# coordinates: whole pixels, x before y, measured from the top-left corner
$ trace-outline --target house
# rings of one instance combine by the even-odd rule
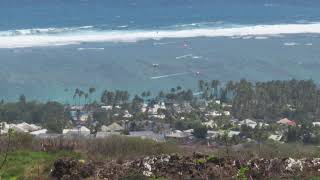
[[[12,124],[11,123],[10,128],[14,129],[17,128],[15,129],[20,129],[25,132],[29,132],[36,131],[41,129],[41,126],[33,125],[35,124],[30,124],[23,122],[24,123],[16,124]]]
[[[148,105],[145,103],[143,103],[141,108],[141,112],[145,113],[147,110]]]
[[[183,133],[188,136],[192,136],[194,131],[194,129],[187,129],[189,130],[184,130]]]
[[[84,113],[80,115],[82,116],[79,117],[79,119],[81,122],[86,122],[89,118],[90,114],[88,113]]]
[[[211,111],[209,112],[208,112],[204,115],[206,116],[210,116],[215,117],[222,116],[222,113],[218,111]]]
[[[149,109],[148,113],[152,115],[157,115],[158,113],[158,111],[159,109],[166,110],[166,107],[164,102],[161,102],[161,103],[153,105],[153,107],[149,108]]]
[[[43,128],[40,126],[38,126],[33,124],[29,124],[24,122],[19,124],[8,124],[4,122],[3,124],[2,122],[2,128],[1,132],[2,134],[6,133],[11,129],[17,132],[24,133],[28,133],[40,130]]]
[[[70,129],[63,129],[63,135],[81,136],[89,136],[90,134],[90,129],[86,128],[85,126],[81,126],[81,127]]]
[[[179,130],[176,130],[172,132],[171,133],[166,135],[165,137],[167,138],[178,139],[185,139],[191,136],[187,135],[189,134],[183,132]]]
[[[207,122],[202,122],[201,124],[207,127],[207,128],[211,128],[212,129],[218,126],[217,125],[213,120],[211,120]]]
[[[43,129],[35,131],[34,131],[29,134],[37,136],[41,134],[46,134],[47,133],[47,129]]]
[[[99,131],[101,132],[97,132],[96,137],[97,138],[104,138],[110,136],[117,135],[121,135],[121,133],[119,132],[109,132]]]
[[[228,116],[232,115],[231,114],[229,111],[225,111],[224,110],[223,115]]]
[[[83,108],[84,110],[84,106],[80,106],[82,105],[78,106],[71,106],[70,109],[73,110],[80,110],[80,112]]]
[[[156,114],[148,116],[151,118],[161,119],[165,119],[166,116],[164,114],[158,115],[159,114]]]
[[[124,118],[131,118],[133,115],[128,112],[128,110],[125,110],[123,117]]]
[[[244,119],[246,120],[240,121],[238,125],[240,126],[245,125],[249,127],[254,128],[258,125],[257,124],[255,121],[248,119]]]
[[[313,126],[317,126],[320,127],[320,122],[313,122],[313,124],[312,122]]]
[[[8,124],[5,122],[1,122],[0,125],[0,134],[4,134],[8,133],[10,127],[9,124]]]
[[[226,131],[221,130],[219,131],[208,131],[207,134],[208,132],[208,137],[213,138],[217,138],[219,136],[223,136]],[[228,137],[230,137],[230,138],[234,136],[238,136],[240,133],[240,131],[229,131],[228,133]]]
[[[238,136],[240,133],[240,131],[229,131],[228,133],[228,137]]]
[[[272,134],[267,138],[274,141],[280,142],[280,140],[281,140],[283,136],[281,135]]]
[[[260,127],[265,127],[270,125],[267,123],[259,122],[258,125]]]
[[[232,105],[230,104],[222,103],[222,107],[225,108],[232,108]]]
[[[162,134],[157,134],[152,131],[131,131],[129,134],[130,137],[138,137],[142,139],[151,139],[158,142],[164,142],[165,140],[164,135]]]
[[[106,110],[106,111],[114,109],[113,108],[113,107],[109,105],[110,106],[102,106],[99,108]]]
[[[107,126],[104,125],[101,127],[101,131],[104,132],[120,132],[126,129],[117,123],[112,123],[111,125]]]
[[[276,122],[279,124],[290,126],[296,126],[296,122],[292,120],[289,120],[288,118],[284,118]]]
[[[71,116],[73,121],[79,121],[84,122],[88,120],[91,115],[91,114],[84,112],[82,112],[78,110],[76,111],[70,111]]]

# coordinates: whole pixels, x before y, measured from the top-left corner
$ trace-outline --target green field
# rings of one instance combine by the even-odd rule
[[[8,157],[6,163],[0,171],[0,177],[5,180],[14,180],[37,179],[45,179],[49,174],[53,164],[56,159],[64,157],[71,157],[80,158],[80,154],[69,152],[64,152],[64,151],[56,153],[41,152],[31,151],[16,151],[8,154]],[[5,154],[1,154],[1,163],[3,160]]]

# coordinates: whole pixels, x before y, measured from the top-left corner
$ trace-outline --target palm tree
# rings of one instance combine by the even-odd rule
[[[87,93],[84,94],[85,101],[85,105],[87,105],[87,100],[89,96],[89,94]]]
[[[89,99],[89,103],[91,103],[92,99],[92,94],[97,90],[93,87],[92,87],[90,88],[89,89],[89,95],[90,95]]]
[[[76,87],[73,97],[74,101],[78,95],[79,97],[80,90],[77,88]],[[76,102],[75,103],[76,105]]]
[[[204,81],[203,80],[199,80],[198,84],[200,92],[201,90],[201,93],[204,89]]]
[[[79,99],[79,107],[81,103],[81,99],[84,94],[85,93],[81,90],[80,90],[78,95]]]
[[[218,94],[218,87],[220,83],[220,81],[218,80],[212,80],[211,84],[211,88],[215,89],[214,90],[214,97],[217,98]]]

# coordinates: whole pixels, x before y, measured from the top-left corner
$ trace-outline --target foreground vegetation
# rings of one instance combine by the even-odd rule
[[[194,149],[190,149],[183,147],[178,144],[168,143],[160,143],[150,140],[144,140],[137,138],[132,138],[121,136],[114,136],[103,139],[47,139],[41,140],[25,134],[14,134],[12,141],[13,143],[9,150],[7,159],[4,165],[0,170],[0,176],[4,179],[47,179],[52,168],[54,161],[61,158],[70,157],[80,160],[98,162],[107,162],[111,160],[125,161],[126,160],[134,160],[140,157],[142,158],[146,156],[177,153],[182,155],[194,153]],[[209,147],[205,144],[199,144],[193,147],[199,152],[203,151],[213,157],[224,157],[234,159],[243,159],[248,160],[259,157],[268,159],[275,158],[285,158],[289,157],[296,158],[301,158],[305,157],[309,158],[316,157],[320,157],[320,148],[315,146],[305,146],[299,143],[289,144],[270,143],[259,144],[249,143],[243,144],[240,148],[235,146],[223,146],[215,148]],[[4,157],[7,152],[5,146],[0,146],[0,162],[4,161]],[[7,137],[3,136],[0,139],[1,144],[7,144]],[[132,176],[129,173],[128,178]]]
[[[80,154],[72,152],[67,152],[63,151],[57,152],[43,152],[39,151],[21,150],[16,150],[18,151],[13,151],[8,154],[7,160],[5,164],[0,171],[0,177],[6,180],[8,179],[13,180],[42,179],[46,179],[48,176],[53,165],[54,161],[60,158],[67,157],[80,158]],[[0,155],[3,157],[3,154]]]
[[[6,136],[0,136],[0,163],[4,162],[6,154],[7,157],[3,167],[0,167],[0,177],[4,179],[19,179],[23,180],[28,179],[46,179],[49,175],[51,169],[55,160],[66,157],[70,157],[78,159],[93,160],[131,159],[148,155],[154,155],[166,153],[176,153],[180,152],[179,148],[175,145],[171,143],[160,143],[150,140],[143,140],[139,138],[132,138],[119,136],[115,136],[103,139],[38,139],[26,134],[18,134],[14,133],[11,138],[11,144],[8,152],[6,146],[8,139]]]

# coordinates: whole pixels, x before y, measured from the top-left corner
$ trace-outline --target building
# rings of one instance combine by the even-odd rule
[[[313,122],[313,124],[312,122],[313,126],[317,126],[320,127],[320,122]]]
[[[165,140],[164,135],[162,134],[157,134],[152,131],[131,131],[129,134],[130,137],[138,137],[144,139],[151,139],[158,142],[164,142]]]
[[[99,108],[106,110],[106,111],[114,109],[113,108],[113,107],[109,105],[110,106],[102,106]]]
[[[37,136],[41,134],[46,134],[47,133],[47,129],[43,129],[35,131],[34,131],[29,134]]]
[[[1,123],[1,134],[5,134],[8,133],[9,129],[11,129],[15,131],[16,132],[23,133],[38,134],[35,132],[39,131],[43,132],[47,130],[46,129],[42,129],[42,127],[34,124],[30,124],[23,122],[24,123],[14,124],[7,124],[6,122],[2,122],[4,123]]]
[[[274,141],[280,142],[283,136],[281,135],[272,134],[267,138]]]
[[[111,125],[107,126],[104,125],[101,127],[101,131],[104,132],[120,132],[126,129],[117,123],[112,123]]]
[[[207,122],[202,122],[201,124],[207,127],[207,128],[211,128],[212,129],[218,126],[217,125],[213,120],[211,120]]]
[[[88,128],[84,126],[79,126],[81,127],[70,129],[63,129],[63,135],[72,136],[89,136],[91,133],[89,128],[88,130]]]
[[[171,139],[186,139],[191,136],[187,133],[183,132],[179,130],[176,130],[172,132],[168,134],[167,133],[165,137]]]
[[[257,126],[257,123],[254,121],[250,119],[246,119],[242,121],[240,121],[238,125],[240,126],[245,125],[249,127],[254,128]]]
[[[288,118],[284,118],[276,122],[279,124],[290,126],[296,126],[296,122],[292,120],[289,120]]]

